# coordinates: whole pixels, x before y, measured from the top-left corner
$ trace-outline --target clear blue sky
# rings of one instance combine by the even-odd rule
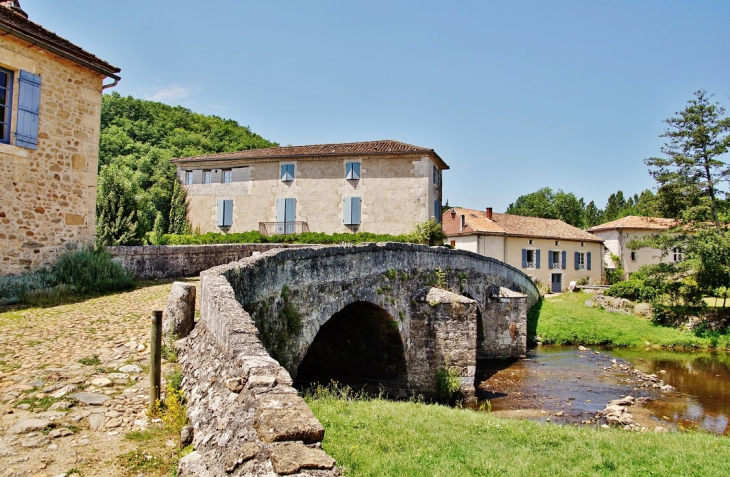
[[[519,196],[546,186],[571,192],[603,207],[610,193],[620,189],[629,195],[654,186],[642,160],[661,153],[663,120],[682,108],[697,89],[707,89],[723,104],[730,107],[730,3],[726,1],[458,1],[304,1],[179,0],[175,1],[21,0],[21,4],[33,20],[122,69],[122,80],[115,91],[237,120],[269,140],[294,145],[392,139],[432,148],[452,167],[444,176],[444,197],[453,205],[502,211]]]

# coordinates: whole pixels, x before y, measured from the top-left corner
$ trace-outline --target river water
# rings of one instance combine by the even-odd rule
[[[484,362],[477,369],[477,406],[507,416],[526,417],[546,421],[579,423],[587,421],[605,407],[609,401],[628,395],[651,398],[642,407],[647,419],[647,426],[698,428],[721,434],[730,434],[730,355],[723,353],[624,349],[581,351],[576,347],[554,347],[540,346],[528,352],[527,359]],[[666,393],[654,388],[638,386],[635,378],[619,368],[620,364],[628,364],[647,374],[654,374],[676,388],[678,392]]]

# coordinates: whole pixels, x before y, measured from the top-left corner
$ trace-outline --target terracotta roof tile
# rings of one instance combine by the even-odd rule
[[[103,71],[110,76],[120,72],[119,68],[112,65],[36,23],[31,21],[5,5],[9,2],[0,2],[0,31],[8,31],[12,34],[17,33],[28,38],[26,41],[36,44],[42,48],[52,47],[72,57],[85,62],[90,64]]]
[[[455,208],[455,219],[451,217],[451,208],[443,214],[443,228],[447,236],[458,235],[467,235],[473,233],[526,237],[583,241],[598,242],[603,242],[603,240],[585,231],[570,225],[560,220],[529,217],[508,214],[492,213],[492,221],[487,218],[486,211],[469,209]],[[465,215],[465,229],[459,231],[461,214]]]
[[[449,169],[448,165],[431,149],[412,145],[393,140],[381,140],[376,141],[347,143],[291,146],[246,150],[226,153],[171,159],[175,163],[217,160],[285,158],[360,155],[423,153],[432,154],[442,165],[442,169]]]
[[[595,226],[588,229],[588,232],[591,232],[614,229],[624,229],[628,228],[633,229],[664,230],[678,226],[677,220],[671,219],[653,217],[633,216],[628,216],[620,219]]]

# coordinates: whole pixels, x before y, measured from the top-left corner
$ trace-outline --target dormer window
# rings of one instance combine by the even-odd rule
[[[463,215],[460,215],[460,231],[463,231],[466,225],[465,222],[465,215],[461,214]]]

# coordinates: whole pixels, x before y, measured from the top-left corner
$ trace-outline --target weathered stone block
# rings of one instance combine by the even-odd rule
[[[196,298],[196,286],[182,282],[174,282],[163,315],[163,335],[170,337],[174,337],[173,340],[184,338],[188,336],[194,327],[195,306]]]

